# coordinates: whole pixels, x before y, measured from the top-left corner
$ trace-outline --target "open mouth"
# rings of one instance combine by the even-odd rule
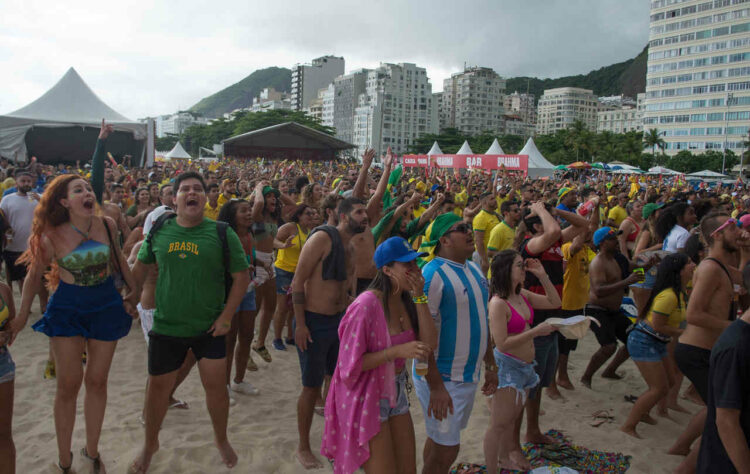
[[[94,207],[94,201],[92,200],[87,200],[83,202],[83,205],[84,209],[88,210],[92,210]]]
[[[193,207],[197,207],[199,204],[197,199],[189,199],[186,201],[186,205],[188,208]]]

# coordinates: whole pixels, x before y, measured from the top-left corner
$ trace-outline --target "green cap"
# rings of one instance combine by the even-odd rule
[[[273,186],[264,186],[262,190],[262,195],[265,196],[270,193],[274,193],[277,198],[280,197],[280,193],[278,189],[271,187]]]
[[[644,206],[642,210],[642,216],[644,219],[648,219],[652,213],[658,209],[662,208],[664,205],[664,203],[649,203],[645,205]]]
[[[434,220],[425,236],[427,241],[423,243],[423,245],[432,246],[436,245],[440,238],[457,222],[463,219],[456,214],[451,212],[439,215],[435,220]]]

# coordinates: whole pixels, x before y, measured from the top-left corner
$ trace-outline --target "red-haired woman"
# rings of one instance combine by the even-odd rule
[[[44,315],[32,328],[51,337],[57,371],[57,389],[54,404],[54,415],[59,457],[58,466],[62,472],[69,472],[72,465],[71,440],[75,421],[77,397],[82,381],[86,387],[84,410],[86,425],[86,445],[81,451],[82,456],[93,464],[92,472],[103,471],[98,446],[107,398],[107,379],[117,341],[128,333],[133,321],[128,313],[134,314],[135,284],[118,244],[116,224],[110,218],[97,216],[96,200],[101,201],[105,152],[104,141],[113,129],[103,122],[93,161],[92,180],[96,188],[96,195],[91,184],[79,176],[70,174],[58,176],[48,186],[35,210],[28,250],[22,257],[28,266],[28,276],[24,283],[18,316],[11,322],[11,342],[26,323],[33,297],[38,291],[46,268],[52,267],[47,274],[48,286],[53,292]],[[130,291],[124,302],[114,285],[112,274],[115,270],[120,272]],[[81,363],[81,356],[85,350],[88,356],[85,371]]]

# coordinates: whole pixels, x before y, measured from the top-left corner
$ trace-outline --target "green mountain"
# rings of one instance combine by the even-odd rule
[[[224,114],[238,108],[243,108],[252,105],[252,101],[264,88],[271,87],[281,92],[291,92],[291,70],[286,68],[271,67],[255,71],[240,81],[214,94],[203,99],[188,110],[213,118],[220,117]]]
[[[509,94],[515,91],[522,93],[527,91],[535,96],[537,100],[542,96],[544,90],[562,87],[578,87],[592,90],[598,96],[606,96],[623,94],[630,97],[635,98],[638,93],[645,92],[648,46],[637,56],[627,61],[600,68],[585,75],[570,76],[551,79],[542,79],[527,77],[516,77],[507,79],[506,90]]]

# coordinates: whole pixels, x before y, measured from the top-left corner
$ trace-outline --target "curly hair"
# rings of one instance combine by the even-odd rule
[[[43,234],[69,221],[70,217],[68,209],[59,202],[67,197],[69,184],[74,180],[83,178],[76,174],[66,174],[57,177],[49,184],[42,195],[39,203],[35,209],[28,249],[19,258],[18,263],[28,266],[45,261],[44,249],[42,243]],[[47,287],[52,291],[56,288],[59,282],[59,269],[56,262],[52,260],[50,270],[46,273]]]

